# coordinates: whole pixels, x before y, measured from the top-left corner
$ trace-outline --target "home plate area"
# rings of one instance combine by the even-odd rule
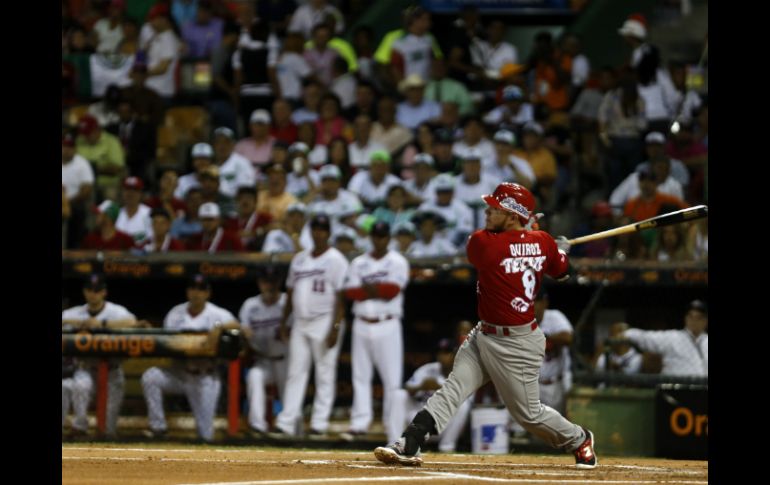
[[[376,460],[372,452],[327,451],[248,447],[229,447],[140,444],[113,445],[76,443],[62,446],[62,485],[121,485],[126,484],[171,485],[283,485],[369,483],[391,483],[469,484],[486,483],[539,484],[564,483],[573,484],[708,484],[708,462],[623,457],[619,458],[599,456],[599,466],[593,470],[576,470],[572,455],[484,455],[425,453],[422,467],[400,467],[384,465]]]

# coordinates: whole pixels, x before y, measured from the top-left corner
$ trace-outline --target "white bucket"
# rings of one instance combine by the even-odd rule
[[[477,408],[472,410],[471,417],[471,434],[472,452],[480,454],[507,454],[509,451],[509,430],[508,428],[509,416],[507,409],[485,408]]]

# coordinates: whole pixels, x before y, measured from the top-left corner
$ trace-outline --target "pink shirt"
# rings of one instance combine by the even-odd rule
[[[256,167],[262,167],[270,161],[272,148],[275,140],[272,136],[269,136],[266,142],[258,146],[252,137],[241,139],[235,146],[233,151],[247,158]]]

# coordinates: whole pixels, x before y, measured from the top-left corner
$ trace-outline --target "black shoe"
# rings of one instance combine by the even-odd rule
[[[582,444],[573,452],[575,456],[576,463],[576,467],[582,469],[591,469],[595,468],[598,462],[594,449],[594,436],[592,432],[584,428],[582,428],[585,433],[586,437]]]
[[[143,436],[149,439],[153,440],[157,440],[166,439],[168,436],[168,430],[158,430],[146,429],[142,431]]]
[[[307,435],[307,438],[311,440],[322,440],[328,438],[328,434],[326,431],[322,431],[316,430],[311,428]]]
[[[247,431],[247,435],[255,439],[263,439],[267,437],[267,432],[249,426]]]
[[[279,428],[275,427],[270,429],[266,434],[267,437],[273,439],[289,439],[293,436]]]
[[[385,447],[377,447],[374,451],[375,457],[380,461],[386,464],[399,464],[407,466],[420,466],[423,462],[419,449],[419,447],[414,455],[408,455],[405,453],[406,437],[401,437],[396,442],[389,446]]]
[[[349,430],[339,434],[340,439],[348,442],[352,442],[360,439],[367,435],[367,431],[361,431]]]

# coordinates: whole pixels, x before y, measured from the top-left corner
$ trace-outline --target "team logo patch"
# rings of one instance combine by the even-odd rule
[[[499,202],[501,206],[506,209],[514,212],[525,217],[529,216],[528,210],[522,205],[517,202],[513,197],[507,197]]]

